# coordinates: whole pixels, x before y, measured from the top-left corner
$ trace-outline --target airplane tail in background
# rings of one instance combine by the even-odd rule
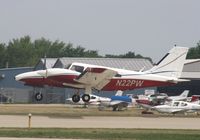
[[[149,72],[151,73],[160,75],[165,76],[171,77],[180,78],[184,64],[188,50],[188,48],[184,47],[180,47],[176,46],[170,50],[169,53],[166,54],[153,68],[148,71]]]
[[[180,97],[188,97],[189,91],[190,90],[184,90],[180,95]]]
[[[123,95],[123,91],[119,90],[118,90],[115,95],[116,96],[122,96]]]

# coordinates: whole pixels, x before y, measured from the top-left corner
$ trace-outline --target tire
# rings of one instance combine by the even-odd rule
[[[75,94],[75,95],[72,96],[72,100],[75,104],[76,103],[80,101],[80,96]]]
[[[82,97],[82,100],[85,102],[89,102],[90,100],[90,96],[88,94],[84,94]]]
[[[43,97],[42,93],[39,93],[39,92],[35,94],[35,99],[36,101],[40,101],[44,98]]]

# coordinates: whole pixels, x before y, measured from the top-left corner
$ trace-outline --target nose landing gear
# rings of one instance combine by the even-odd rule
[[[37,101],[41,101],[43,98],[43,96],[41,92],[39,92],[35,94],[35,100]]]

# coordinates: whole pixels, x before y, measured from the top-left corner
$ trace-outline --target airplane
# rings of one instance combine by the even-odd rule
[[[110,105],[108,106],[113,108],[113,111],[119,111],[123,109],[121,108],[127,108],[128,106],[128,105],[132,104],[132,99],[128,96],[113,96],[112,95],[111,100],[109,104]]]
[[[185,59],[189,48],[184,47],[180,47],[176,46],[169,51],[152,69],[146,71],[142,71],[136,72],[138,71],[127,70],[114,68],[95,65],[86,64],[82,63],[72,63],[67,69],[57,68],[36,71],[23,73],[15,76],[15,79],[18,81],[24,82],[25,85],[36,86],[42,87],[46,85],[51,86],[62,87],[67,88],[84,89],[85,93],[82,97],[83,102],[89,102],[90,98],[89,94],[91,94],[93,89],[100,91],[114,91],[121,90],[123,91],[128,90],[132,90],[137,88],[141,88],[157,86],[173,85],[179,82],[186,81],[186,80],[180,78]],[[72,97],[73,102],[78,102],[80,99],[80,95],[75,93]],[[41,100],[42,95],[41,91],[35,95],[36,100]]]
[[[187,112],[191,113],[192,112],[196,112],[200,111],[200,105],[193,103],[191,103],[183,101],[174,101],[170,102],[168,104],[155,106],[151,108],[161,113],[171,113],[173,114],[181,112]]]
[[[141,107],[145,109],[145,111],[141,112],[145,114],[148,113],[148,114],[152,112],[147,112],[152,109],[152,107],[157,105],[164,104],[165,101],[167,97],[167,95],[162,93],[155,93],[157,94],[153,94],[143,97],[145,96],[139,96],[138,99],[134,100],[136,101],[136,106]]]
[[[200,104],[200,95],[192,95],[192,96],[187,98],[187,102],[191,102],[196,104]]]
[[[167,99],[167,100],[172,101],[186,101],[189,93],[189,90],[185,90],[178,96],[169,96]]]
[[[100,110],[101,110],[105,107],[112,107],[113,109],[113,111],[120,111],[124,108],[128,108],[127,107],[132,105],[132,97],[125,95],[127,96],[123,96],[123,91],[119,90],[119,92],[118,90],[114,96],[111,96],[110,101],[111,102],[101,102]]]
[[[138,96],[138,99],[136,99],[137,106],[141,107],[145,109],[145,111],[151,110],[153,106],[162,105],[168,103],[166,102],[177,101],[186,101],[188,98],[187,97],[189,93],[189,90],[187,90],[183,91],[179,96],[169,96],[165,93],[154,93],[154,94]]]
[[[132,101],[130,97],[126,96],[122,96],[123,92],[121,91],[117,91],[115,95],[110,98],[105,97],[101,97],[93,94],[90,94],[90,101],[88,102],[84,102],[81,97],[80,100],[80,101],[76,103],[74,102],[73,102],[72,98],[67,98],[66,101],[71,104],[80,105],[95,105],[99,106],[99,110],[103,110],[103,108],[108,107],[112,107],[113,109],[113,111],[119,111],[123,109],[121,108],[125,108],[129,106],[128,105],[132,103]]]
[[[92,94],[90,94],[90,101],[88,102],[84,102],[81,98],[80,101],[76,103],[74,102],[73,102],[72,98],[68,98],[65,100],[71,104],[82,105],[99,105],[103,103],[104,104],[108,103],[107,104],[111,101],[111,99],[106,97],[102,97]]]

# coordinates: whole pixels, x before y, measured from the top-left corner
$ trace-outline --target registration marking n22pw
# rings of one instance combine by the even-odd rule
[[[129,87],[136,85],[134,86],[136,87],[141,87],[143,85],[144,81],[140,80],[117,80],[116,85],[116,86]]]

